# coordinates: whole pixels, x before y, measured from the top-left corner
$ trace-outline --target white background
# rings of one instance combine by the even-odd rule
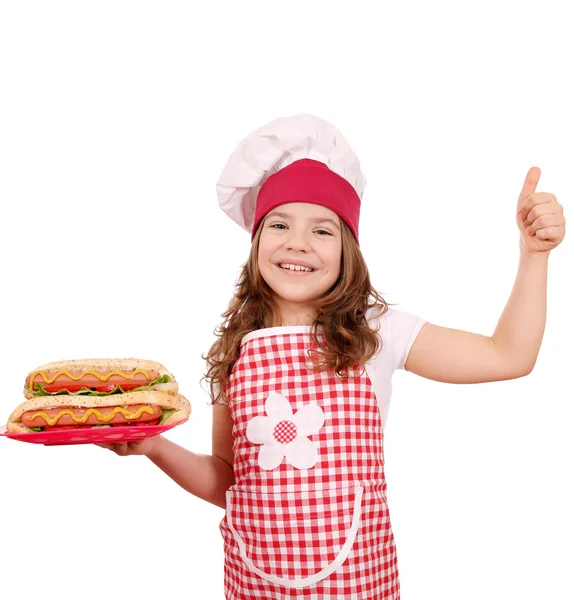
[[[246,134],[277,117],[309,111],[336,124],[359,157],[368,181],[362,207],[361,244],[374,284],[390,303],[440,325],[491,335],[512,289],[518,263],[517,196],[530,166],[543,170],[538,190],[554,193],[570,217],[573,195],[572,20],[558,2],[309,2],[31,2],[3,1],[0,16],[1,361],[4,369],[0,424],[21,401],[25,374],[42,364],[66,358],[135,356],[159,361],[175,374],[194,411],[188,423],[169,432],[169,438],[197,452],[210,453],[211,407],[200,382],[206,353],[249,249],[249,236],[218,209],[214,186],[231,152]],[[386,435],[386,465],[392,522],[397,542],[403,599],[573,599],[573,521],[572,244],[569,235],[550,256],[547,327],[535,371],[524,379],[476,385],[447,385],[397,371]],[[43,447],[0,438],[1,597],[77,599],[223,598],[222,540],[217,526],[224,512],[187,494],[143,457],[122,458],[96,446]]]

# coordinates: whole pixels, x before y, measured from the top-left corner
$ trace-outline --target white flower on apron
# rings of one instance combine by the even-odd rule
[[[272,470],[279,466],[285,457],[288,463],[298,469],[308,469],[314,466],[318,459],[318,451],[315,443],[309,440],[307,436],[317,433],[324,425],[325,417],[320,405],[311,403],[307,404],[294,414],[289,401],[280,393],[272,392],[265,402],[265,410],[268,416],[257,416],[251,419],[247,425],[246,436],[252,443],[262,444],[258,456],[258,465],[265,470]]]

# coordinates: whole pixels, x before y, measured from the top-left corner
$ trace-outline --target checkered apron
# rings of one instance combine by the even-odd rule
[[[225,551],[225,591],[227,600],[306,598],[316,600],[328,599],[387,600],[400,598],[396,551],[386,499],[383,448],[383,428],[379,410],[367,373],[363,372],[344,380],[330,372],[314,373],[306,367],[307,353],[314,346],[309,333],[281,333],[282,328],[271,328],[260,336],[244,340],[227,388],[233,418],[234,484],[227,492],[226,514],[220,525]]]

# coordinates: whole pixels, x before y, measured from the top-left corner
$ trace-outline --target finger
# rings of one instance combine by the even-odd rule
[[[550,227],[559,227],[561,220],[559,215],[553,214],[544,214],[534,220],[534,222],[526,228],[526,232],[530,235],[535,233],[540,230]]]
[[[98,446],[105,449],[112,450],[114,449],[113,444],[98,443],[94,443],[94,445]]]
[[[138,441],[129,442],[129,443],[128,447],[131,453],[141,453],[142,450],[145,444],[145,440],[140,440]]]
[[[116,452],[121,456],[125,456],[128,452],[128,443],[126,442],[120,442],[116,444],[115,443],[116,448]]]
[[[547,227],[540,229],[535,232],[535,236],[539,239],[547,241],[552,241],[560,239],[561,235],[561,230],[559,226],[554,226],[550,227]]]
[[[119,443],[99,444],[95,444],[104,448],[112,451],[119,455],[124,455],[127,450],[128,443],[124,442],[117,442]]]
[[[519,211],[528,197],[532,195],[535,191],[541,175],[541,172],[539,168],[534,166],[530,168],[527,174],[521,191],[518,198],[517,207]]]
[[[521,211],[523,215],[523,223],[525,227],[530,225],[536,221],[541,216],[549,214],[555,214],[555,207],[552,202],[552,197],[548,194],[544,194],[539,197],[539,194],[534,194],[534,196],[528,199],[525,205]]]

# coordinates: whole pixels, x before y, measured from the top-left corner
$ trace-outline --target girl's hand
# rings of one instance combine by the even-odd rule
[[[161,442],[162,436],[158,435],[141,440],[130,442],[104,443],[94,444],[96,445],[114,452],[119,456],[142,455],[149,457],[151,456]]]
[[[521,236],[520,244],[521,250],[530,253],[546,253],[561,243],[565,234],[565,221],[562,205],[558,203],[556,197],[552,194],[541,192],[535,192],[541,173],[540,168],[532,167],[528,172],[521,192],[518,199],[517,214],[517,221]]]

